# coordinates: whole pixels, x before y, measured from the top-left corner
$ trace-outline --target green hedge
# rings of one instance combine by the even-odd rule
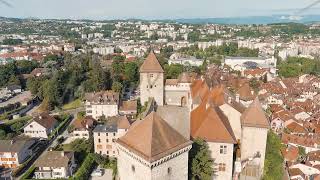
[[[95,167],[97,165],[94,156],[94,154],[90,153],[86,156],[86,157],[84,161],[83,162],[80,167],[72,178],[69,179],[72,180],[87,180],[89,178],[92,171]]]

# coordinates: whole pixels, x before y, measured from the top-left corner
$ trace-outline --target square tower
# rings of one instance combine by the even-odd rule
[[[158,105],[162,106],[164,102],[164,71],[161,66],[157,58],[153,52],[150,52],[150,53],[146,59],[143,63],[140,68],[140,101],[143,106],[145,102],[147,102],[150,97],[153,97]]]

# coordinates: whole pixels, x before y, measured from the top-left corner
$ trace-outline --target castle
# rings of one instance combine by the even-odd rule
[[[140,69],[140,98],[141,104],[145,104],[150,98],[154,99],[156,106],[143,120],[135,122],[124,136],[119,138],[118,143],[118,166],[120,179],[143,179],[147,180],[152,179],[188,179],[188,152],[191,148],[191,140],[194,138],[203,138],[208,144],[212,159],[214,159],[214,166],[215,174],[212,178],[216,180],[245,179],[261,179],[264,164],[267,135],[269,125],[259,101],[256,97],[248,107],[244,106],[224,85],[218,85],[210,89],[204,79],[191,79],[187,73],[182,73],[178,79],[170,79],[164,80],[164,72],[154,53],[151,52],[142,65]]]

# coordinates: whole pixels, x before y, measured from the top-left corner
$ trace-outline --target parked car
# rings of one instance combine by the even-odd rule
[[[104,169],[98,168],[94,170],[91,174],[92,177],[99,177],[103,176],[103,170]]]

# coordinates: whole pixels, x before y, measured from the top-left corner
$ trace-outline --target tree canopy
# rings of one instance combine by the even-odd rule
[[[211,159],[208,144],[203,140],[198,138],[194,140],[193,146],[189,153],[189,179],[196,180],[210,180],[214,174],[214,168],[213,170],[214,161]]]

